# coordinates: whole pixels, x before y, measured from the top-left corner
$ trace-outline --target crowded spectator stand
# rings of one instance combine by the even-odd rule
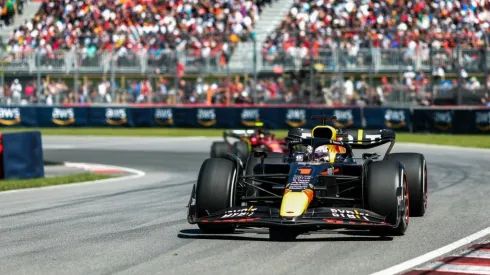
[[[483,56],[488,56],[489,16],[490,3],[486,1],[316,1],[296,0],[284,20],[266,41],[262,49],[265,64],[275,65],[273,73],[251,80],[249,72],[229,74],[223,79],[212,79],[204,73],[188,79],[191,69],[199,71],[204,63],[209,69],[205,72],[212,74],[215,66],[225,67],[237,43],[249,40],[263,8],[272,1],[182,1],[167,0],[161,1],[61,1],[45,0],[35,17],[12,32],[4,48],[11,61],[21,60],[29,68],[35,64],[38,75],[40,70],[52,71],[63,66],[64,74],[74,74],[74,70],[85,69],[79,72],[103,73],[103,78],[88,83],[70,84],[64,80],[21,81],[23,102],[53,104],[65,102],[138,103],[204,103],[209,104],[264,103],[271,104],[284,103],[357,104],[378,105],[400,100],[426,105],[432,104],[432,96],[457,87],[472,91],[487,88],[488,62]],[[122,83],[114,83],[115,74],[125,75],[132,68],[142,68],[141,72],[149,76],[143,80],[126,80]],[[12,101],[14,78],[1,85],[5,96]],[[321,75],[326,73],[335,74],[328,81]],[[291,68],[296,74],[291,77],[287,76]],[[32,85],[36,90],[36,96],[30,93]],[[455,74],[457,79],[449,79],[449,74]],[[486,72],[484,77],[474,74]],[[297,71],[310,71],[306,75]],[[34,53],[36,60],[29,60]],[[398,76],[389,75],[393,70]],[[373,81],[373,74],[380,75]],[[25,91],[29,86],[29,96]]]

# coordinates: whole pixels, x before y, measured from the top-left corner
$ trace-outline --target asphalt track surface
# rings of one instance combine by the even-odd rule
[[[428,161],[429,175],[429,210],[424,218],[412,218],[405,237],[383,238],[350,234],[326,233],[299,236],[298,241],[285,243],[269,242],[267,231],[212,237],[200,235],[197,226],[189,225],[186,220],[186,209],[192,185],[195,181],[201,164],[208,157],[210,141],[198,138],[186,139],[140,138],[98,138],[44,137],[45,159],[55,161],[71,161],[118,165],[143,170],[147,175],[136,180],[0,194],[0,274],[320,274],[369,274],[411,259],[465,237],[490,226],[488,211],[490,204],[490,150],[467,150],[408,145],[396,145],[393,151],[414,151],[424,153]]]

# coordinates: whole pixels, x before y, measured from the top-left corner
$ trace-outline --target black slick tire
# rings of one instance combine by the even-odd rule
[[[395,227],[380,227],[372,230],[372,232],[382,235],[403,235],[408,227],[410,218],[409,213],[409,207],[410,203],[409,196],[409,187],[403,166],[400,162],[392,160],[385,160],[377,162],[373,162],[368,165],[365,185],[365,189],[367,209],[373,212],[386,217],[386,222],[396,226],[398,217],[400,217],[399,224]],[[398,197],[402,198],[401,203],[402,207],[399,208]]]
[[[216,141],[218,142],[213,142],[211,146],[211,152],[210,154],[211,158],[219,158],[223,157],[227,154],[231,152],[231,146],[226,142],[220,141]]]
[[[247,161],[247,159],[249,155],[249,147],[247,143],[243,141],[238,141],[233,144],[233,153],[240,158],[243,162]]]
[[[424,155],[417,153],[394,153],[388,155],[387,159],[399,161],[404,165],[410,189],[410,214],[414,217],[421,217],[425,215],[428,204],[428,180],[426,159],[425,159]]]
[[[196,188],[196,207],[197,217],[201,218],[215,212],[231,207],[236,206],[236,199],[235,195],[238,173],[235,163],[227,159],[221,158],[211,158],[204,161],[199,172]],[[233,233],[237,225],[231,224],[198,223],[198,227],[205,233],[212,234]]]

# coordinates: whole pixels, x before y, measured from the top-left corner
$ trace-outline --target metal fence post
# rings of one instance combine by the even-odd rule
[[[462,71],[464,68],[465,67],[461,66],[461,62],[460,57],[461,59],[460,52],[460,41],[457,36],[456,39],[456,63],[458,75],[458,79],[457,90],[456,89],[457,95],[457,105],[461,105],[462,99],[461,88],[462,90]]]
[[[314,40],[314,35],[313,35],[310,33],[311,38],[310,36],[309,51],[309,61],[310,81],[310,86],[309,103],[312,104],[314,103],[315,84],[314,81],[314,69],[313,64],[314,66],[313,51],[313,46],[312,44]]]
[[[75,68],[74,81],[74,91],[75,95],[78,94],[79,90],[78,86],[79,72],[78,52],[75,49],[74,54],[74,64]]]
[[[485,37],[484,41],[483,50],[483,66],[485,78],[484,80],[484,84],[486,92],[488,93],[490,89],[490,87],[487,85],[488,81],[487,81],[489,76],[488,67],[488,44],[488,39],[490,35],[488,33]]]
[[[38,51],[36,51],[34,52],[35,56],[35,62],[37,78],[37,92],[36,90],[38,101],[40,97],[41,99],[42,87],[41,75],[40,64],[40,56]]]
[[[110,75],[111,81],[111,95],[112,101],[114,101],[116,97],[115,90],[115,69],[116,63],[114,45],[111,48],[111,77]]]
[[[256,34],[254,31],[251,36],[252,36],[253,46],[253,77],[254,81],[253,90],[253,102],[256,103],[257,103],[258,98],[257,91],[258,73],[257,68],[258,55],[257,54],[257,47]]]
[[[433,58],[434,52],[432,47],[432,43],[429,43],[429,61],[430,79],[430,83],[429,85],[431,93],[433,94],[433,90],[434,84],[433,85],[434,79],[434,62]]]

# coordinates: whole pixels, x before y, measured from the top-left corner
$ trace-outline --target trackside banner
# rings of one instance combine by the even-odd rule
[[[409,109],[395,108],[363,108],[363,116],[366,121],[366,128],[380,129],[387,128],[392,129],[396,131],[411,131],[411,123],[412,117],[411,113]]]
[[[413,132],[428,132],[437,133],[460,134],[490,134],[490,108],[484,109],[446,109],[438,108],[436,109],[417,109],[413,111]]]
[[[213,128],[245,128],[254,127],[255,122],[263,122],[265,126],[271,129],[287,129],[293,127],[313,128],[320,122],[311,120],[312,115],[322,115],[336,116],[337,120],[330,125],[341,128],[364,128],[373,129],[388,128],[400,132],[476,133],[490,134],[490,108],[482,109],[473,109],[429,108],[419,109],[376,107],[336,108],[296,107],[292,108],[280,107],[198,107],[92,107],[88,106],[80,107],[42,107],[10,106],[0,108],[0,127],[160,127]]]

